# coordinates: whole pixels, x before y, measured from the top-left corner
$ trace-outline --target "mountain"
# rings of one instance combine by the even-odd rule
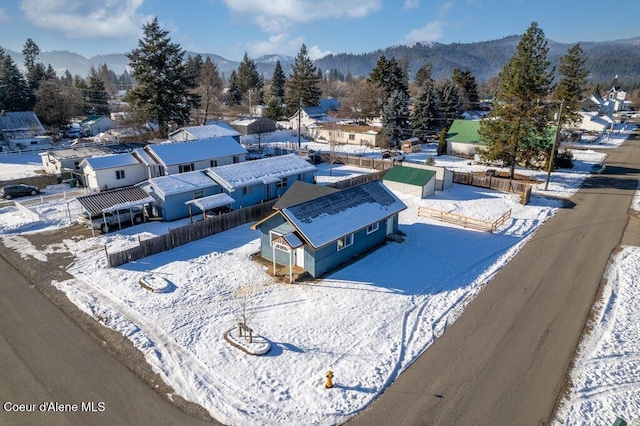
[[[405,57],[408,61],[409,78],[411,79],[419,68],[428,62],[433,63],[433,78],[438,79],[451,76],[453,68],[469,69],[481,83],[496,75],[515,53],[520,35],[512,35],[501,39],[472,43],[458,43],[446,44],[431,42],[415,43],[408,45],[397,45],[362,54],[342,53],[328,55],[315,61],[315,65],[324,72],[335,69],[346,75],[350,73],[354,76],[368,76],[380,56],[393,57],[400,61]],[[640,37],[630,39],[599,42],[581,42],[586,60],[585,68],[590,71],[589,80],[596,82],[611,82],[616,74],[621,84],[640,80]],[[41,52],[39,60],[46,65],[50,63],[60,76],[66,68],[74,75],[86,76],[91,66],[98,68],[104,63],[117,74],[122,74],[129,62],[125,54],[99,55],[87,58],[69,51]],[[262,55],[255,59],[258,71],[268,78],[272,76],[276,61],[280,61],[285,74],[289,74],[294,61],[293,56],[275,55]],[[226,77],[239,66],[239,62],[229,60],[213,53],[200,53],[203,59],[210,58],[217,66],[220,73]],[[553,66],[557,67],[558,59],[565,54],[572,45],[548,40],[549,51],[548,58]],[[23,54],[4,49],[20,67],[23,63]],[[195,56],[196,52],[187,52],[186,56]]]

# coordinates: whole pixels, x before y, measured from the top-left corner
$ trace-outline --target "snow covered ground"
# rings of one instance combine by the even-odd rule
[[[392,242],[318,282],[292,285],[277,282],[250,256],[259,250],[258,234],[246,225],[118,268],[107,268],[105,252],[135,245],[138,239],[163,233],[178,223],[150,223],[83,240],[65,240],[39,251],[19,234],[67,226],[74,201],[54,200],[31,207],[37,218],[13,207],[0,207],[0,239],[26,257],[46,262],[48,253],[63,251],[73,253],[77,260],[68,268],[74,279],[53,283],[85,312],[128,337],[144,354],[149,363],[178,394],[203,406],[217,419],[228,424],[332,424],[344,422],[367,406],[452,323],[505,263],[515,255],[540,225],[554,214],[561,203],[554,198],[572,196],[584,179],[591,164],[601,161],[605,155],[589,149],[575,151],[575,169],[552,173],[548,192],[539,184],[530,204],[522,207],[516,196],[459,185],[424,200],[397,193],[409,208],[400,215],[400,230],[406,234],[404,243]],[[636,329],[640,314],[633,302],[640,270],[640,247],[623,250],[609,267],[609,284],[603,300],[603,313],[594,330],[594,344],[585,343],[573,375],[574,389],[556,421],[561,424],[605,424],[617,414],[629,419],[640,417]],[[417,206],[425,206],[491,221],[512,209],[512,220],[494,234],[466,230],[417,216]],[[255,333],[268,341],[272,349],[266,356],[252,356],[229,344],[223,337],[241,321],[243,311]],[[412,154],[409,160],[422,162],[433,156],[437,164],[461,171],[483,169],[458,158],[434,156],[435,147],[428,147],[425,152]],[[361,174],[368,170],[334,165],[332,176],[324,164],[320,166],[318,179],[320,183]],[[155,275],[168,284],[161,293],[140,285],[140,279],[147,283]],[[334,389],[324,389],[326,371],[334,371]],[[547,173],[519,170],[543,183]],[[625,132],[612,137],[620,144]]]

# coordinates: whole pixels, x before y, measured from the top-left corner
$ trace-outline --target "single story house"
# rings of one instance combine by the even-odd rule
[[[452,124],[447,134],[447,155],[466,157],[473,158],[478,151],[483,149],[484,144],[480,139],[478,132],[480,124],[480,120],[466,120],[456,119]]]
[[[295,154],[271,157],[235,164],[226,165],[207,169],[206,173],[228,193],[235,201],[232,207],[234,210],[239,208],[257,204],[261,202],[277,198],[284,194],[294,182],[299,181],[310,183],[314,182],[317,168],[304,159]]]
[[[260,255],[272,263],[274,272],[279,264],[289,270],[291,281],[294,269],[305,271],[312,277],[317,278],[354,257],[384,242],[389,234],[397,233],[399,213],[407,206],[379,181],[372,181],[276,210],[272,214],[250,227],[260,231],[261,246]]]
[[[454,182],[453,171],[444,167],[435,165],[431,166],[429,165],[410,162],[406,161],[402,163],[402,166],[416,168],[433,171],[436,173],[435,178],[435,190],[439,191],[443,191],[448,188],[452,186]]]
[[[80,163],[86,158],[110,154],[114,154],[113,150],[105,146],[90,146],[84,147],[81,146],[69,148],[48,151],[38,154],[40,155],[44,170],[47,174],[56,175],[69,171],[81,173]]]
[[[382,127],[352,125],[348,125],[333,123],[325,123],[308,129],[309,137],[317,140],[333,142],[341,144],[346,144],[367,146],[371,146],[375,147],[380,146]]]
[[[166,221],[171,221],[189,217],[193,211],[188,203],[194,200],[202,199],[222,192],[221,186],[214,181],[202,170],[166,176],[154,177],[138,185],[143,191],[154,199],[154,203],[153,207],[155,216],[161,217]]]
[[[416,196],[420,198],[425,198],[435,193],[436,172],[431,170],[396,165],[384,175],[383,182],[387,187],[398,191],[404,193]]]
[[[229,164],[244,162],[247,152],[235,139],[229,136],[212,139],[200,139],[192,141],[150,144],[144,148],[146,152],[154,162],[160,166],[162,175],[170,175],[204,169]]]
[[[301,129],[309,127],[310,125],[327,121],[328,117],[325,111],[319,106],[310,106],[299,109],[292,117],[288,118],[292,129],[298,129],[300,124]]]
[[[138,161],[131,153],[119,153],[87,158],[81,161],[80,167],[83,171],[84,181],[85,186],[93,190],[104,191],[133,185],[141,182],[147,179],[145,166]]]
[[[236,140],[236,142],[240,143],[240,133],[230,125],[223,121],[220,120],[208,122],[207,124],[200,126],[193,126],[183,127],[170,133],[168,137],[171,141],[178,142],[191,141],[203,139],[214,139],[224,137],[230,137]]]
[[[601,115],[597,112],[585,111],[579,111],[581,119],[580,123],[578,124],[578,128],[582,130],[588,131],[603,132],[611,128],[614,122],[612,118],[606,115]]]
[[[79,123],[81,132],[85,136],[95,136],[99,134],[120,126],[120,124],[109,117],[111,116],[101,115],[92,115],[87,117]]]
[[[274,132],[276,129],[276,123],[272,119],[265,117],[251,117],[247,118],[243,118],[235,120],[231,122],[231,126],[236,130],[243,135],[261,134],[266,133]]]

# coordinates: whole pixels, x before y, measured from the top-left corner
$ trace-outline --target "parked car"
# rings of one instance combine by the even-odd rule
[[[595,165],[591,166],[590,171],[591,174],[602,174],[605,172],[606,168],[607,167],[603,164],[593,164]]]
[[[3,198],[8,200],[20,196],[35,195],[41,191],[36,186],[23,184],[17,184],[15,185],[8,185],[0,188],[0,195]]]
[[[89,226],[94,229],[98,229],[103,233],[107,233],[111,229],[117,229],[121,226],[141,224],[144,220],[145,213],[142,208],[137,207],[132,209],[127,208],[118,210],[100,215],[92,217],[86,214],[80,215],[78,219],[79,223]]]

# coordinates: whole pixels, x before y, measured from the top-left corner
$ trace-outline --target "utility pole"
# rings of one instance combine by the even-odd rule
[[[299,101],[298,121],[298,130],[297,135],[298,149],[302,148],[301,147],[301,123],[302,103],[302,99],[300,96]]]
[[[548,189],[548,185],[550,180],[551,170],[553,166],[555,156],[555,152],[558,141],[559,133],[560,133],[561,119],[564,104],[564,100],[562,100],[559,108],[557,120],[557,124],[555,132],[554,137],[551,153],[548,162],[548,168],[546,180],[544,189],[545,191]]]

